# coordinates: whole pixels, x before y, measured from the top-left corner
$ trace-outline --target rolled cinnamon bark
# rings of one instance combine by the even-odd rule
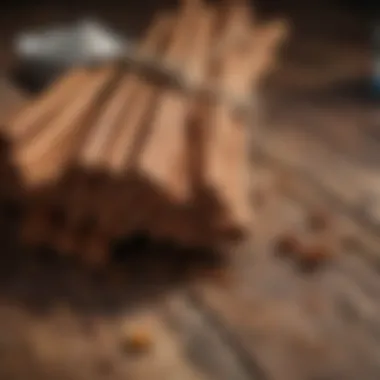
[[[118,132],[108,150],[106,164],[113,178],[128,176],[120,183],[116,183],[111,192],[99,205],[99,229],[104,232],[100,235],[112,236],[129,233],[138,225],[142,215],[150,208],[151,203],[148,198],[142,202],[136,211],[136,197],[143,199],[145,190],[139,181],[134,181],[133,168],[147,134],[147,129],[157,96],[157,89],[135,74],[131,74],[130,79],[137,83],[133,98],[127,108],[125,119],[121,121]],[[167,45],[169,41],[169,32],[174,33],[173,15],[162,15],[156,20],[160,22],[161,31],[155,33],[155,35],[165,40]],[[163,50],[167,46],[157,46],[156,53]]]
[[[110,139],[121,118],[124,109],[135,89],[129,78],[124,77],[102,106],[99,113],[99,117],[95,119],[88,131],[84,140],[75,158],[75,165],[82,174],[78,181],[75,194],[68,194],[67,198],[63,200],[66,224],[64,229],[54,238],[56,247],[62,251],[75,251],[79,250],[80,241],[82,237],[78,232],[82,229],[84,225],[89,223],[96,224],[96,220],[99,216],[96,213],[97,203],[102,201],[101,197],[104,192],[104,188],[108,182],[104,170],[104,163],[106,159],[105,153]]]
[[[92,127],[86,140],[78,155],[77,159],[79,165],[90,168],[98,166],[102,163],[107,165],[108,158],[109,148],[112,139],[118,126],[123,122],[122,118],[126,116],[126,108],[130,110],[129,103],[133,101],[132,97],[137,91],[141,91],[140,86],[144,87],[137,75],[131,73],[123,75],[116,89],[107,100],[105,105],[102,111]],[[142,55],[148,54],[152,55],[158,52],[167,38],[171,22],[171,15],[165,14],[160,14],[153,23],[151,27],[148,31],[139,48],[137,54]],[[124,150],[128,151],[128,147],[124,147]]]
[[[162,107],[167,109],[163,113],[172,111],[171,117],[175,120],[169,121],[174,123],[178,116],[178,123],[185,122],[181,117],[182,110],[186,111],[187,103],[180,99],[180,109],[177,107],[172,108],[172,101],[176,102],[181,95],[170,91],[166,91],[161,93],[157,101],[147,133],[145,133],[145,144],[141,144],[141,151],[130,160],[133,164],[132,168],[145,184],[135,190],[135,194],[130,199],[130,201],[125,210],[115,221],[115,229],[119,224],[119,233],[126,233],[139,230],[148,231],[154,236],[157,231],[156,225],[151,226],[156,214],[156,219],[161,209],[165,210],[169,213],[170,204],[168,205],[166,198],[166,191],[162,191],[155,181],[151,176],[151,172],[142,170],[142,162],[152,138],[152,134],[156,134],[157,121],[157,115],[162,115]],[[164,61],[172,63],[173,67],[184,61],[188,56],[190,65],[193,65],[193,72],[185,72],[192,81],[197,80],[198,68],[192,61],[190,55],[192,51],[188,49],[189,41],[189,31],[190,25],[196,28],[197,24],[192,24],[203,9],[198,5],[185,3],[178,17],[175,31],[168,50],[164,55]],[[172,149],[170,139],[160,146],[156,145],[160,141],[153,137],[156,152],[156,164],[159,164],[166,149]],[[160,221],[162,225],[168,222],[167,214]],[[141,206],[135,211],[131,206],[135,203]],[[173,157],[166,165],[170,165],[176,157]],[[198,61],[203,59],[196,57]],[[179,174],[171,172],[176,176]],[[182,133],[186,132],[182,128]],[[180,136],[184,139],[186,136]],[[161,123],[160,127],[164,127]],[[179,129],[181,134],[180,124]]]
[[[106,85],[108,80],[113,74],[113,69],[108,69],[88,74],[87,82],[80,94],[83,98],[73,100],[54,119],[55,123],[43,130],[28,142],[23,142],[17,145],[15,154],[17,162],[21,164],[21,172],[27,180],[26,188],[37,187],[35,191],[39,192],[38,187],[47,185],[53,188],[55,180],[66,170],[65,166],[81,137],[84,119],[89,115],[91,104],[99,94],[99,90]],[[35,243],[48,244],[54,234],[49,215],[53,212],[62,214],[64,219],[64,212],[58,205],[63,203],[60,197],[63,193],[58,187],[47,193],[44,198],[31,212],[31,220],[25,220],[23,231],[24,239],[30,239],[34,229],[39,230],[35,234]],[[91,85],[90,80],[92,76],[96,85]],[[33,223],[35,226],[30,227]],[[34,218],[37,222],[33,222]]]
[[[220,211],[215,218],[216,233],[220,235],[222,239],[228,240],[239,236],[249,229],[253,219],[249,198],[249,189],[250,167],[247,147],[248,135],[248,126],[249,120],[242,118],[235,114],[227,104],[216,104],[211,106],[206,117],[205,122],[209,129],[207,153],[207,169],[206,179],[213,190],[215,197],[221,206]],[[219,87],[239,97],[249,97],[254,86],[266,72],[266,66],[273,57],[273,48],[283,32],[277,26],[253,38],[250,48],[245,51],[231,48],[221,61],[219,76]]]
[[[135,159],[138,159],[139,151],[144,148],[143,141],[149,132],[149,124],[151,120],[156,101],[159,96],[156,89],[147,83],[142,83],[136,95],[131,111],[125,121],[124,128],[121,133],[109,160],[110,167],[114,175],[118,174],[120,178],[127,177],[124,186],[119,187],[119,193],[114,199],[108,210],[104,212],[104,219],[100,221],[104,227],[110,222],[108,229],[116,234],[127,234],[137,228],[142,217],[146,218],[156,201],[150,198],[146,189],[142,182],[137,180],[134,168]]]
[[[21,240],[29,246],[46,246],[52,248],[51,242],[51,238],[58,230],[62,229],[64,221],[64,209],[58,206],[62,204],[62,199],[70,193],[76,181],[76,177],[70,177],[48,189],[44,191],[38,191],[36,195],[33,195],[28,198],[24,217],[23,217],[21,229]]]
[[[194,197],[189,170],[190,160],[194,158],[189,153],[189,145],[193,136],[188,132],[191,127],[191,119],[195,100],[184,95],[168,91],[157,113],[153,128],[156,128],[157,138],[161,132],[162,140],[167,133],[166,142],[161,141],[165,149],[161,148],[162,152],[160,158],[161,168],[152,165],[151,171],[161,180],[157,185],[163,188],[168,197],[167,204],[162,206],[162,210],[156,217],[151,219],[150,230],[153,236],[159,239],[174,240],[181,244],[197,245],[198,236],[201,232],[196,224],[191,219],[192,211],[189,205],[194,201]],[[182,67],[193,82],[201,83],[205,81],[210,62],[210,53],[216,25],[216,15],[213,9],[204,8],[199,10],[192,37],[191,43],[188,42],[188,58],[186,64]],[[160,140],[156,140],[156,147],[159,147]],[[141,162],[146,165],[147,161]]]
[[[243,49],[247,47],[246,45],[250,38],[251,27],[253,23],[253,15],[249,5],[246,0],[224,0],[219,10],[219,15],[217,27],[217,33],[218,37],[215,41],[215,45],[213,55],[215,58],[220,59],[225,53],[225,52],[231,48],[241,47]]]
[[[138,173],[139,167],[139,156],[144,153],[137,154],[136,142],[144,140],[144,135],[151,132],[143,132],[142,128],[149,116],[148,110],[152,108],[152,103],[155,97],[155,89],[148,84],[143,84],[136,98],[130,113],[127,119],[120,135],[110,156],[110,165],[115,174],[121,170],[128,170],[132,166]],[[148,182],[146,186],[133,185],[133,181],[126,181],[130,191],[124,191],[125,196],[118,202],[119,198],[114,199],[114,206],[109,208],[108,212],[103,213],[104,225],[113,224],[111,230],[115,229],[118,233],[127,233],[140,228],[143,228],[144,222],[149,217],[150,209],[154,208],[155,201],[148,176]],[[164,61],[173,66],[173,67],[182,63],[184,58],[183,53],[184,45],[189,37],[189,28],[196,14],[194,11],[194,4],[187,3],[183,8],[176,23],[177,27],[167,52],[164,56]],[[138,208],[134,207],[136,203],[140,204]],[[146,149],[142,143],[142,149]]]
[[[174,27],[175,31],[171,36],[171,40],[162,60],[166,65],[174,70],[184,71],[182,65],[185,63],[187,58],[186,53],[186,45],[190,42],[191,32],[194,32],[194,20],[196,22],[199,10],[203,8],[203,1],[199,0],[182,0],[178,15],[176,19],[176,23]]]
[[[29,247],[39,247],[45,244],[46,240],[46,236],[50,229],[49,219],[46,212],[42,212],[40,208],[31,206],[26,212],[26,216],[24,216],[21,227],[21,242]]]
[[[201,140],[208,135],[199,130],[199,125],[186,126],[194,129],[190,135],[182,129],[181,135],[181,121],[172,122],[169,117],[173,118],[173,111],[167,111],[168,118],[166,122],[161,124],[168,130],[168,126],[173,125],[173,129],[167,132],[168,136],[176,142],[165,142],[167,155],[161,158],[163,167],[168,171],[159,173],[161,179],[166,177],[166,188],[173,192],[178,188],[176,201],[182,201],[183,207],[169,207],[160,214],[155,226],[150,227],[152,234],[160,238],[171,239],[185,244],[198,245],[208,245],[209,243],[206,238],[208,219],[214,205],[209,205],[200,212],[201,207],[195,204],[191,208],[187,205],[199,202],[194,198],[195,194],[190,190],[193,184],[189,184],[189,167],[195,167],[194,163],[186,162],[186,154],[188,160],[198,160],[194,153],[189,151],[188,145],[194,148],[202,149],[202,145],[192,140]],[[227,7],[230,12],[224,20],[225,25],[222,34],[218,36],[211,34],[216,32],[218,26],[214,19],[213,23],[205,14],[203,27],[198,24],[196,28],[199,32],[199,40],[198,45],[199,51],[193,55],[199,59],[193,61],[194,66],[189,65],[186,69],[189,74],[194,73],[194,67],[198,67],[199,78],[204,82],[206,78],[205,61],[209,64],[208,81],[210,85],[215,85],[214,79],[215,71],[215,59],[220,59],[221,54],[232,47],[238,45],[241,49],[248,47],[244,43],[248,41],[247,33],[250,26],[246,8],[238,6]],[[183,188],[191,191],[186,194],[182,189],[182,194],[178,197],[181,181],[180,173],[188,175],[181,179],[186,181]],[[181,97],[173,95],[171,108],[179,110],[179,106],[174,104],[181,102]],[[159,170],[158,163],[151,160],[152,172]],[[212,49],[211,43],[212,37],[216,37],[213,43],[218,42],[216,50]],[[177,173],[171,164],[173,162],[181,166]],[[183,144],[178,140],[178,136],[189,140]],[[182,110],[182,122],[187,121]],[[197,154],[201,156],[203,152],[199,150]],[[187,107],[193,102],[187,101]],[[193,36],[194,45],[197,38]],[[201,173],[192,174],[199,177]],[[208,129],[207,123],[203,128]],[[203,170],[198,166],[197,171]],[[223,18],[227,14],[222,14]],[[202,16],[198,16],[199,21]],[[177,112],[181,115],[181,111]],[[173,139],[177,136],[177,140]]]
[[[287,29],[286,24],[280,21],[275,21],[263,26],[255,28],[250,34],[251,36],[246,51],[237,50],[231,53],[229,61],[226,61],[224,70],[229,72],[221,82],[221,86],[237,97],[249,96],[255,92],[261,79],[268,75],[275,62],[275,53],[279,45],[287,35]],[[237,66],[240,71],[233,71]]]
[[[15,148],[14,159],[26,184],[30,186],[37,186],[52,181],[62,173],[65,167],[86,132],[86,118],[89,117],[94,105],[110,82],[115,74],[115,67],[107,67],[89,73],[86,83],[80,91],[73,95],[73,99],[63,109],[49,124],[50,125],[32,139],[26,143],[18,144]]]
[[[136,217],[137,208],[140,216],[142,210],[149,208],[149,199],[137,204],[136,197],[144,198],[144,188],[139,181],[134,180],[135,175],[131,173],[135,154],[138,154],[139,148],[146,132],[144,127],[148,125],[157,94],[156,89],[142,80],[135,89],[134,98],[129,105],[125,119],[121,121],[118,132],[108,150],[104,164],[109,172],[110,178],[110,183],[108,187],[104,187],[104,191],[98,201],[94,206],[98,216],[97,229],[102,233],[98,236],[106,236],[113,237],[131,232],[135,224],[133,221]]]
[[[41,96],[36,99],[31,101],[28,105],[24,107],[5,124],[5,133],[10,140],[18,143],[32,137],[44,128],[47,122],[53,118],[55,113],[61,109],[84,84],[88,75],[86,68],[78,68],[61,77],[54,83]]]
[[[89,212],[95,214],[96,222],[93,230],[81,246],[83,259],[89,264],[95,265],[102,264],[108,256],[108,252],[99,248],[109,246],[110,231],[109,224],[110,209],[117,212],[113,206],[115,200],[120,198],[120,192],[124,187],[115,182],[115,175],[122,176],[127,169],[128,162],[132,157],[143,122],[154,98],[155,90],[136,74],[129,73],[125,75],[119,89],[110,101],[110,107],[103,113],[93,129],[91,136],[81,152],[79,160],[82,165],[92,168],[97,165],[106,171],[110,170],[111,179],[99,188],[99,192],[88,200]],[[173,25],[172,14],[160,13],[153,22],[138,50],[138,54],[157,54],[164,48]],[[127,188],[123,195],[122,203],[115,206],[124,209],[131,189]]]
[[[186,122],[191,106],[191,99],[169,88],[161,97],[155,111],[150,133],[138,162],[138,170],[156,186],[160,192],[166,193],[170,202],[183,202],[189,198],[189,187],[184,170],[184,159],[183,155],[185,148]],[[199,6],[187,5],[182,11],[178,21],[178,29],[174,35],[174,39],[169,49],[167,56],[168,61],[181,62],[187,78],[195,81],[200,79],[201,70],[204,69],[205,56],[197,56],[196,53],[204,52],[204,48],[198,49],[199,45],[207,46],[209,40],[202,41],[203,37],[207,34],[211,24],[211,13]]]
[[[82,221],[87,216],[84,212],[87,200],[91,195],[88,184],[92,179],[82,173],[78,178],[73,189],[56,205],[62,210],[64,223],[61,228],[56,231],[50,238],[53,246],[60,252],[66,254],[78,254],[78,241],[81,236],[87,234],[91,227],[92,220]],[[96,192],[96,188],[100,184],[94,181],[93,185]],[[81,221],[82,225],[78,222]]]

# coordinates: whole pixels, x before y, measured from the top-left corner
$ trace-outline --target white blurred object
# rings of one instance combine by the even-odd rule
[[[110,59],[115,58],[120,56],[125,46],[126,42],[122,37],[111,31],[99,22],[95,20],[83,20],[70,26],[61,26],[49,28],[45,30],[34,32],[28,32],[21,35],[16,39],[15,47],[16,53],[20,59],[33,60],[41,60],[46,62],[57,63],[61,65],[70,65],[86,63],[93,61]]]
[[[42,89],[65,71],[76,65],[89,64],[111,60],[125,54],[129,47],[133,50],[133,45],[128,43],[123,37],[115,33],[94,19],[86,19],[69,25],[58,25],[35,31],[27,32],[18,36],[14,42],[14,50],[17,60],[17,65],[15,69],[15,77],[21,86],[32,91],[37,91]]]

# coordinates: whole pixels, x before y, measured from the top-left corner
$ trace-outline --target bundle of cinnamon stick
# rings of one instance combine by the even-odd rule
[[[120,61],[102,67],[80,67],[72,70],[61,78],[39,97],[32,101],[6,124],[5,133],[12,145],[12,159],[19,172],[26,192],[27,206],[22,231],[23,239],[29,244],[50,246],[63,253],[76,254],[91,265],[102,265],[109,257],[110,241],[139,232],[147,233],[152,239],[168,240],[191,247],[220,247],[244,236],[253,222],[249,196],[250,169],[247,148],[249,115],[240,113],[227,97],[213,98],[153,80],[141,70],[128,68]],[[218,8],[193,0],[184,0],[177,11],[157,14],[137,50],[139,57],[150,57],[182,77],[194,88],[207,87],[236,98],[249,100],[272,62],[275,51],[284,34],[283,25],[278,23],[255,27],[248,8],[241,4]]]

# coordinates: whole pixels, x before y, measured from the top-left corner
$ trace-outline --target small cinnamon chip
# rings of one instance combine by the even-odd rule
[[[143,328],[136,328],[126,333],[124,337],[123,336],[122,346],[125,351],[132,354],[141,354],[146,353],[152,348],[153,344],[153,340],[151,335],[149,331]]]
[[[309,246],[304,246],[298,253],[298,263],[300,266],[300,268],[306,271],[313,271],[319,268],[327,262],[332,259],[333,255],[332,249],[326,246],[322,245],[311,245]]]
[[[333,245],[316,242],[304,242],[295,235],[289,234],[281,237],[277,242],[276,252],[277,254],[291,258],[303,270],[309,272],[317,269],[333,258],[334,254],[334,250]]]
[[[278,255],[283,256],[292,256],[297,254],[301,249],[301,242],[299,238],[294,234],[287,234],[282,236],[277,240],[276,244],[276,248],[275,250]]]

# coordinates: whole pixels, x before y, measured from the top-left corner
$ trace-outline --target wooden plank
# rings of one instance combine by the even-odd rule
[[[319,209],[327,210],[328,214],[334,217],[336,226],[339,226],[337,232],[340,237],[350,245],[350,241],[359,247],[358,250],[359,255],[369,261],[376,270],[379,266],[378,257],[378,253],[380,241],[378,237],[377,228],[366,218],[361,217],[361,213],[352,212],[351,208],[347,204],[343,202],[319,180],[310,175],[297,171],[293,166],[287,165],[286,161],[275,159],[272,154],[264,149],[256,157],[264,167],[268,167],[276,173],[278,184],[284,194],[303,205],[306,208],[310,210]]]
[[[215,285],[199,285],[195,287],[195,297],[202,306],[207,309],[231,331],[247,352],[255,358],[264,372],[272,379],[303,379],[321,376],[373,376],[380,371],[375,365],[376,357],[375,350],[377,339],[373,337],[373,331],[379,326],[378,315],[379,302],[376,296],[370,296],[366,290],[370,286],[372,290],[379,282],[375,272],[363,282],[363,275],[352,277],[352,256],[346,257],[343,250],[335,263],[311,277],[297,272],[297,267],[288,262],[284,262],[275,257],[275,241],[284,231],[293,230],[299,235],[303,235],[302,228],[305,228],[308,209],[296,202],[291,202],[279,194],[263,215],[259,213],[260,225],[256,229],[255,242],[250,244],[245,252],[233,257],[234,279],[227,287]],[[354,332],[346,314],[347,304],[360,316],[360,322],[356,322]],[[365,260],[361,259],[362,273],[371,273],[372,269]],[[355,359],[360,352],[361,360]]]
[[[347,208],[353,213],[360,214],[375,226],[380,224],[379,204],[380,196],[378,192],[380,180],[377,169],[356,161],[350,157],[333,150],[312,134],[306,131],[302,131],[285,127],[280,130],[265,132],[265,136],[262,141],[262,145],[271,156],[286,163],[296,170],[314,178],[340,201],[345,203]]]
[[[178,341],[182,342],[182,348],[195,365],[200,368],[213,379],[227,380],[232,379],[240,380],[251,379],[259,379],[241,359],[230,342],[223,337],[215,324],[208,320],[203,309],[197,309],[191,301],[186,292],[179,292],[166,299],[161,308],[166,322],[172,329]]]
[[[53,307],[47,315],[33,317],[26,311],[17,307],[9,307],[1,303],[0,308],[2,313],[1,320],[4,331],[11,331],[13,339],[9,341],[3,333],[2,343],[6,350],[6,355],[0,358],[0,374],[7,374],[11,378],[17,376],[35,379],[61,378],[74,379],[100,379],[111,376],[114,380],[129,378],[136,380],[152,378],[161,379],[207,380],[212,379],[192,365],[183,349],[182,344],[168,327],[157,309],[152,305],[147,309],[130,313],[123,313],[118,317],[85,317],[65,306]],[[139,354],[128,349],[128,340],[143,331],[149,335],[146,352]],[[91,334],[86,333],[84,328],[85,320],[91,325]],[[24,362],[23,366],[15,366],[14,357]]]

